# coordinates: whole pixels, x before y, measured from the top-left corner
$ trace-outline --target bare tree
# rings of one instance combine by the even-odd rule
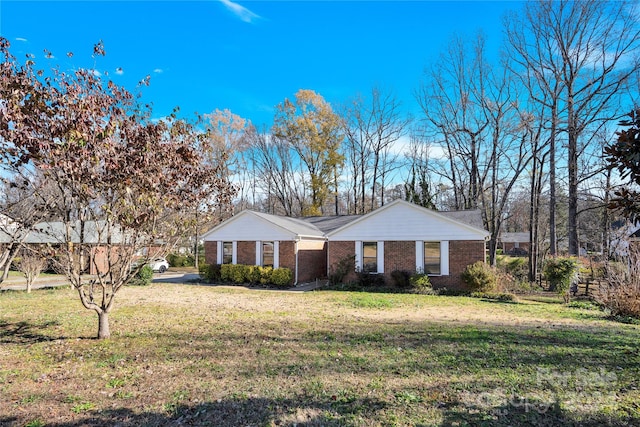
[[[43,255],[32,249],[27,248],[22,250],[19,265],[19,269],[23,274],[26,280],[26,289],[27,293],[31,292],[34,280],[38,277],[41,272],[47,265],[47,260]]]
[[[506,21],[508,40],[516,53],[514,57],[526,71],[532,96],[551,110],[551,127],[550,170],[552,187],[556,180],[552,174],[556,174],[555,156],[556,142],[561,133],[566,135],[569,203],[568,208],[568,232],[569,254],[578,254],[578,207],[580,172],[591,175],[593,171],[580,169],[579,158],[584,154],[594,150],[592,137],[601,125],[620,116],[619,97],[625,94],[627,81],[637,72],[639,64],[640,31],[636,11],[637,4],[630,2],[612,2],[593,0],[576,2],[542,0],[527,3],[522,14],[509,16]],[[534,95],[540,88],[548,96],[543,100]],[[554,239],[553,220],[552,214],[551,238]],[[552,212],[556,195],[552,192]],[[555,249],[552,243],[552,254]]]
[[[485,39],[480,33],[471,48],[460,38],[455,38],[447,51],[427,76],[428,80],[420,89],[418,99],[423,110],[427,136],[431,140],[440,140],[447,157],[441,161],[429,163],[440,180],[453,188],[455,209],[481,209],[485,225],[491,234],[489,255],[490,263],[494,264],[497,244],[511,192],[532,158],[531,145],[534,137],[530,114],[518,108],[518,93],[509,73],[505,68],[497,69],[491,67],[485,57]]]
[[[260,133],[253,127],[247,134],[252,147],[253,159],[253,168],[258,178],[256,184],[266,204],[264,210],[271,213],[277,213],[289,216],[300,216],[306,211],[308,203],[306,195],[306,186],[299,184],[304,181],[304,174],[294,166],[298,163],[295,159],[295,152],[286,140],[276,138],[265,132]]]
[[[354,213],[365,213],[384,203],[384,187],[389,174],[396,166],[395,161],[397,153],[393,150],[394,146],[408,131],[408,126],[411,121],[401,110],[402,105],[395,95],[374,87],[369,97],[365,98],[358,96],[343,108],[343,127],[346,140],[345,148],[350,165],[354,202]],[[369,184],[369,191],[368,196],[366,188]]]

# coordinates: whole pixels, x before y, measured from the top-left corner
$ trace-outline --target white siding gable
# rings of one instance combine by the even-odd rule
[[[356,220],[328,234],[328,238],[333,241],[365,241],[369,240],[380,241],[414,241],[418,240],[429,241],[462,240],[483,240],[488,236],[487,232],[443,216],[433,211],[402,201],[395,201]]]
[[[294,240],[297,236],[290,231],[276,225],[254,214],[250,211],[244,211],[239,214],[207,232],[203,237],[205,241],[279,241]]]

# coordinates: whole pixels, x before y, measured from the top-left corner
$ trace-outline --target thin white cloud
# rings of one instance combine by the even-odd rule
[[[103,76],[102,75],[98,70],[93,69],[93,70],[90,71],[92,72],[94,76],[99,77]]]
[[[153,70],[153,72],[158,74],[163,73],[163,69],[157,68]]]
[[[261,17],[245,7],[241,5],[230,0],[219,0],[226,8],[244,22],[248,23],[252,23],[257,20],[261,18]]]
[[[15,40],[18,41],[23,42],[27,42],[29,41],[25,38],[20,37],[16,37]]]

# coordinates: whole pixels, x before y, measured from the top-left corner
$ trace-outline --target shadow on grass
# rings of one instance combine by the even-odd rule
[[[230,398],[213,402],[205,402],[193,405],[177,404],[165,404],[162,410],[155,411],[137,412],[127,408],[117,408],[99,411],[92,411],[76,416],[73,421],[46,423],[49,427],[148,426],[210,426],[227,427],[263,425],[272,425],[288,427],[337,426],[360,426],[363,420],[372,420],[384,421],[387,412],[393,410],[383,401],[367,398],[348,401],[336,401],[328,396],[323,400],[311,400],[304,395],[297,398],[286,399],[250,398]],[[635,417],[622,418],[594,415],[577,419],[570,413],[561,408],[561,402],[529,401],[523,398],[498,403],[477,405],[468,402],[434,403],[432,409],[439,413],[440,426],[501,426],[524,425],[547,426],[579,426],[583,427],[637,425],[639,419]],[[38,419],[32,420],[0,416],[0,425],[19,425],[42,422]],[[425,425],[411,422],[412,425],[421,426]]]
[[[469,404],[444,410],[444,419],[440,426],[507,426],[520,425],[548,427],[557,426],[595,427],[606,426],[627,426],[638,425],[639,418],[631,416],[622,418],[600,414],[592,414],[578,418],[562,408],[563,403],[558,400],[548,402],[517,396],[493,405],[479,405]]]
[[[6,344],[10,343],[19,344],[31,344],[59,339],[65,339],[65,337],[54,337],[46,334],[49,328],[60,325],[55,321],[42,322],[37,324],[23,321],[19,322],[11,323],[4,321],[0,321],[0,343]]]
[[[213,402],[205,402],[193,405],[177,404],[165,404],[162,410],[155,411],[137,412],[127,408],[118,408],[99,411],[91,411],[75,417],[74,421],[45,424],[50,427],[155,426],[234,426],[274,425],[283,426],[328,426],[347,426],[356,425],[348,421],[359,414],[374,420],[375,414],[385,409],[385,402],[367,398],[350,401],[332,401],[330,396],[326,401],[309,400],[305,395],[295,399],[271,399],[259,397],[251,398],[230,398]],[[24,425],[15,423],[22,421],[14,417],[0,417],[0,425]],[[26,423],[37,421],[32,419]]]

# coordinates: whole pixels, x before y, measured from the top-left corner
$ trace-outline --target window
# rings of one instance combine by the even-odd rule
[[[440,242],[424,242],[424,271],[426,274],[439,275],[441,274],[441,251]]]
[[[231,242],[223,242],[222,245],[222,254],[223,252],[222,263],[225,264],[231,264],[233,261],[233,243]]]
[[[267,267],[267,266],[272,267],[274,266],[274,242],[262,242],[262,261],[261,265]]]
[[[362,245],[363,248],[362,253],[362,271],[369,273],[378,273],[377,256],[377,242],[363,242]]]

